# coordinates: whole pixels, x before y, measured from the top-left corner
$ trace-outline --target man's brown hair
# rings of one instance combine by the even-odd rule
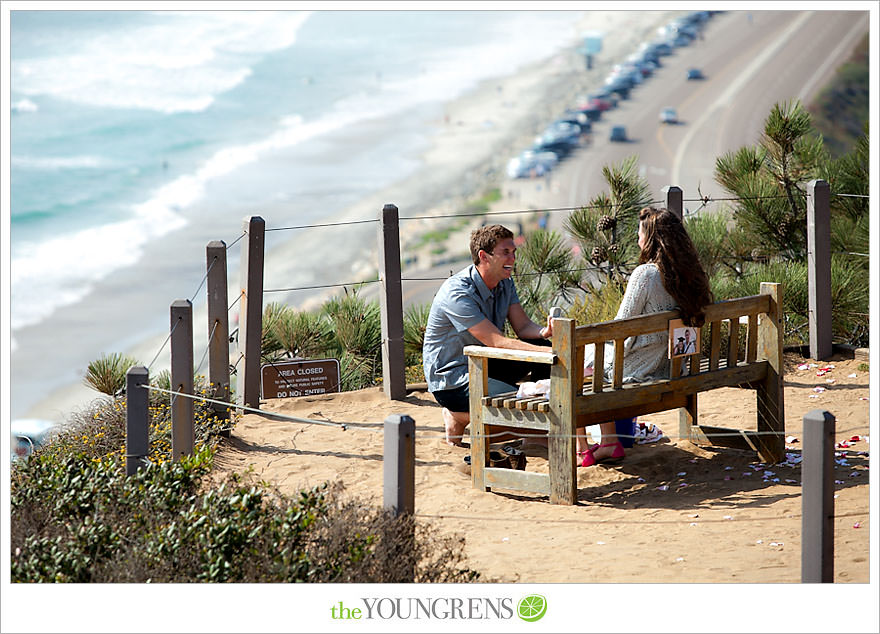
[[[478,228],[471,233],[470,248],[474,265],[479,264],[479,250],[492,254],[496,245],[500,240],[511,239],[515,236],[512,231],[501,225],[496,224]]]

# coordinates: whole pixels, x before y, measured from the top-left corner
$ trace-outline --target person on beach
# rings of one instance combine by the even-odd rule
[[[428,388],[442,408],[447,444],[461,447],[464,431],[470,421],[469,408],[468,361],[462,350],[467,344],[530,351],[545,351],[545,347],[551,345],[552,325],[549,316],[545,327],[541,327],[528,317],[521,305],[512,277],[516,256],[514,233],[498,224],[481,227],[471,233],[470,247],[473,263],[445,281],[433,299],[424,335],[423,362]],[[531,370],[535,380],[549,376],[549,366],[506,360],[492,359],[489,363],[488,395],[517,391],[516,383],[526,377]],[[506,337],[503,332],[508,320],[517,338]]]
[[[704,307],[713,302],[708,278],[701,264],[695,247],[678,216],[665,208],[645,207],[639,213],[638,244],[640,249],[639,264],[632,272],[615,319],[619,320],[639,315],[679,309],[685,326],[701,327],[705,321]],[[627,338],[624,343],[624,382],[642,382],[669,376],[668,335],[665,331]],[[620,462],[625,456],[625,451],[617,436],[615,420],[600,424],[601,442],[590,447],[586,442],[585,427],[580,425],[577,430],[578,458],[581,465],[585,467],[601,463]],[[608,360],[604,369],[605,374],[610,377],[614,355],[612,350],[606,350],[604,358]],[[587,352],[592,354],[593,348],[588,345]]]

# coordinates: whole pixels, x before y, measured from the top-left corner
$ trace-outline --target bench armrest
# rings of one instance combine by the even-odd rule
[[[464,347],[464,354],[470,356],[532,362],[553,365],[557,360],[557,355],[552,352],[535,352],[520,350],[471,345]]]

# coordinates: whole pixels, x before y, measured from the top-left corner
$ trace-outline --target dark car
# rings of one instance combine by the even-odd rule
[[[566,122],[579,126],[581,135],[589,134],[592,130],[592,125],[586,115],[572,110],[567,110],[561,118],[556,121],[561,122]]]
[[[627,136],[625,127],[620,125],[612,126],[610,133],[609,140],[613,142],[623,142],[627,141]]]
[[[687,80],[700,80],[705,78],[701,70],[697,68],[690,68],[687,72]]]

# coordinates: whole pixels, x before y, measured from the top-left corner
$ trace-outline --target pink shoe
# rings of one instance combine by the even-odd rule
[[[578,456],[584,455],[579,465],[586,468],[600,463],[609,464],[618,464],[623,461],[626,454],[622,445],[619,441],[614,443],[596,445],[584,452],[578,452]],[[613,447],[615,448],[611,455],[606,457],[597,459],[594,455],[594,451],[601,447]]]

